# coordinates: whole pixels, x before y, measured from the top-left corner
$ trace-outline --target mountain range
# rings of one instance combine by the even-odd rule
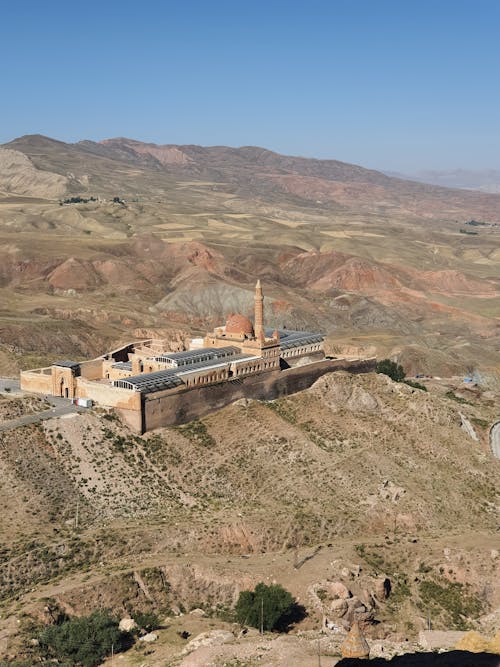
[[[488,193],[500,194],[500,170],[492,169],[476,170],[458,169],[441,171],[437,170],[424,170],[411,174],[404,174],[396,172],[383,172],[390,176],[436,185],[444,187],[476,190]]]
[[[299,326],[324,332],[332,350],[368,349],[400,359],[409,371],[445,374],[473,367],[495,371],[498,361],[500,195],[440,187],[393,177],[339,161],[285,156],[257,147],[238,148],[148,144],[125,138],[69,144],[38,135],[27,135],[0,146],[0,281],[2,298],[0,363],[10,369],[63,354],[81,357],[140,333],[159,332],[180,343],[193,333],[200,333],[223,319],[228,309],[250,311],[252,287],[257,276],[264,281],[267,299],[267,318],[271,325]]]
[[[106,608],[125,620],[158,617],[154,638],[104,662],[133,666],[223,664],[313,667],[321,656],[334,663],[351,620],[360,620],[375,658],[418,649],[417,634],[431,622],[435,630],[475,628],[490,636],[498,625],[498,557],[496,525],[496,464],[489,438],[499,410],[500,196],[408,181],[346,163],[284,156],[256,147],[161,146],[125,139],[69,144],[36,135],[21,137],[0,148],[0,377],[60,360],[89,358],[137,338],[165,337],[173,350],[183,349],[190,337],[214,328],[232,311],[251,315],[256,278],[264,284],[266,324],[324,332],[327,353],[348,356],[367,354],[398,360],[409,374],[432,376],[412,384],[394,382],[384,374],[331,373],[307,390],[275,401],[240,400],[196,422],[137,435],[102,406],[16,428],[18,418],[50,408],[45,398],[17,392],[13,381],[0,396],[0,502],[4,516],[0,524],[0,656],[34,665],[39,657],[38,631],[55,622]],[[262,581],[284,585],[308,614],[289,635],[246,633],[229,621],[238,594]]]

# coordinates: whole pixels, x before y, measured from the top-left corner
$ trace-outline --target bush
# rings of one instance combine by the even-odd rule
[[[393,361],[389,359],[384,359],[377,363],[376,372],[387,375],[393,380],[397,382],[401,382],[405,377],[405,372],[402,366]]]
[[[418,382],[410,380],[404,380],[404,383],[411,387],[422,390],[423,391],[427,391],[427,387],[424,385]]]
[[[147,632],[152,632],[160,627],[160,621],[158,617],[154,612],[149,611],[147,612],[133,612],[131,615],[137,624],[138,628]]]
[[[93,612],[90,616],[73,618],[58,625],[49,626],[41,632],[38,638],[41,651],[46,658],[55,658],[70,665],[77,665],[83,667],[97,667],[113,650],[116,654],[132,646],[133,640],[130,634],[119,630],[119,621],[111,615],[108,610]]]
[[[79,196],[75,196],[73,197],[67,198],[60,202],[60,205],[67,204],[74,204],[83,203],[94,202],[98,199],[92,196],[88,198],[83,198]]]
[[[268,586],[261,582],[256,586],[254,591],[241,591],[235,609],[237,620],[244,625],[249,625],[256,628],[260,628],[262,623],[263,630],[268,631],[274,630],[286,631],[291,623],[301,620],[306,615],[303,607],[299,606],[291,594],[278,584]]]
[[[422,581],[419,586],[419,591],[422,602],[425,608],[435,613],[439,613],[439,608],[443,609],[451,618],[452,628],[464,630],[468,628],[467,617],[476,618],[482,613],[482,604],[479,598],[469,592],[469,586],[456,582],[445,582],[441,585],[434,581]]]

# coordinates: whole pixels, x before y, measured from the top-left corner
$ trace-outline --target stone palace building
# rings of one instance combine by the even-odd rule
[[[166,341],[150,339],[133,342],[95,359],[81,362],[62,360],[49,367],[21,372],[21,386],[23,390],[72,399],[86,399],[100,405],[115,408],[130,427],[140,433],[163,426],[191,421],[240,398],[271,399],[306,388],[324,373],[340,369],[358,372],[373,370],[375,359],[351,360],[325,358],[322,334],[283,329],[275,330],[266,329],[264,322],[264,297],[259,280],[255,288],[254,324],[242,314],[230,314],[225,323],[201,339],[192,339],[189,351],[169,352]]]

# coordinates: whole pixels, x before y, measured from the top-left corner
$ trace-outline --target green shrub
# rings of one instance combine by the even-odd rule
[[[159,617],[155,613],[151,611],[145,612],[133,612],[131,615],[137,624],[138,628],[147,632],[152,632],[160,627],[160,622]]]
[[[402,366],[393,361],[389,359],[384,359],[377,363],[376,368],[376,372],[387,375],[394,381],[401,382],[405,377],[405,372]]]
[[[404,380],[404,383],[411,387],[419,389],[427,392],[427,387],[424,385],[418,382],[410,380]]]
[[[179,431],[192,442],[195,444],[199,444],[207,448],[214,446],[216,442],[212,435],[208,431],[206,425],[201,421],[193,421],[175,428]]]
[[[474,618],[480,615],[482,611],[482,604],[479,598],[469,592],[469,587],[457,582],[445,582],[441,585],[434,581],[422,581],[419,586],[419,591],[422,602],[425,608],[429,609],[435,613],[441,608],[451,618],[451,624],[454,628],[463,630],[467,629],[467,623],[465,619],[468,617]]]
[[[291,594],[278,584],[267,585],[261,582],[256,586],[254,591],[242,591],[239,596],[235,610],[238,622],[257,628],[262,627],[266,631],[276,630],[286,631],[291,623],[301,620],[305,615],[304,607],[299,606]]]
[[[73,618],[58,625],[53,625],[46,628],[41,632],[38,638],[41,652],[45,658],[54,658],[60,661],[66,661],[68,665],[76,665],[83,667],[97,667],[113,650],[116,654],[132,646],[133,640],[130,634],[119,630],[119,621],[106,610],[99,610],[86,617]]]
[[[450,390],[445,393],[446,397],[457,402],[461,404],[466,404],[470,405],[470,402],[465,399],[462,397],[456,395],[453,391]]]

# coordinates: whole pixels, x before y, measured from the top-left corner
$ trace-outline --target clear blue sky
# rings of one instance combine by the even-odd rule
[[[41,133],[66,141],[124,136],[160,143],[259,145],[284,153],[339,159],[376,168],[409,172],[424,168],[500,168],[500,0],[99,0],[0,0],[0,143],[26,133]]]

